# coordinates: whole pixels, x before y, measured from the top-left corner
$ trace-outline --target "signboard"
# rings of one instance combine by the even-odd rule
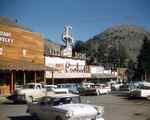
[[[13,43],[15,41],[11,38],[12,36],[10,32],[8,32],[0,31],[0,43],[6,43],[4,44],[9,43]]]
[[[77,72],[82,73],[88,72],[88,70],[86,66],[84,65],[79,65],[78,63],[75,65],[71,65],[70,63],[66,63],[68,64],[65,64],[65,72],[73,73]]]

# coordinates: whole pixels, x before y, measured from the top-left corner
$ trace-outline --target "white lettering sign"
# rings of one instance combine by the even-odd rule
[[[88,70],[85,65],[81,65],[75,64],[77,65],[72,65],[68,63],[67,65],[66,63],[65,70],[67,72],[74,73],[75,72],[84,73],[88,71]]]
[[[13,43],[14,40],[9,37],[11,37],[11,33],[10,32],[6,32],[0,31],[0,42],[5,43]]]

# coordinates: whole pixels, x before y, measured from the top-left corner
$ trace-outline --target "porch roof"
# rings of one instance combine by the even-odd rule
[[[36,64],[31,62],[20,60],[21,61],[11,60],[13,61],[7,60],[0,60],[0,70],[11,70],[9,71],[13,70],[20,71],[18,70],[25,71],[57,71],[57,69],[50,67],[48,67],[43,64]]]

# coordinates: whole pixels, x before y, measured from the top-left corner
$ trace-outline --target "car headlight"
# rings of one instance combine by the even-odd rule
[[[73,116],[73,112],[71,111],[70,111],[66,113],[65,117],[67,118],[71,118]]]
[[[95,108],[97,111],[97,115],[99,116],[103,116],[104,112],[104,107],[102,106],[95,106]]]

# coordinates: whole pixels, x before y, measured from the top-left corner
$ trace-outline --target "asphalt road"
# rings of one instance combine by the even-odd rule
[[[150,120],[150,101],[143,99],[128,99],[127,97],[114,95],[106,95],[102,96],[91,96],[81,97],[82,102],[92,104],[100,105],[104,106],[104,111],[105,109],[104,115],[104,119],[107,120]],[[31,116],[30,115],[26,113],[26,105],[5,104],[4,104],[1,104],[0,107],[0,120],[32,120]]]

